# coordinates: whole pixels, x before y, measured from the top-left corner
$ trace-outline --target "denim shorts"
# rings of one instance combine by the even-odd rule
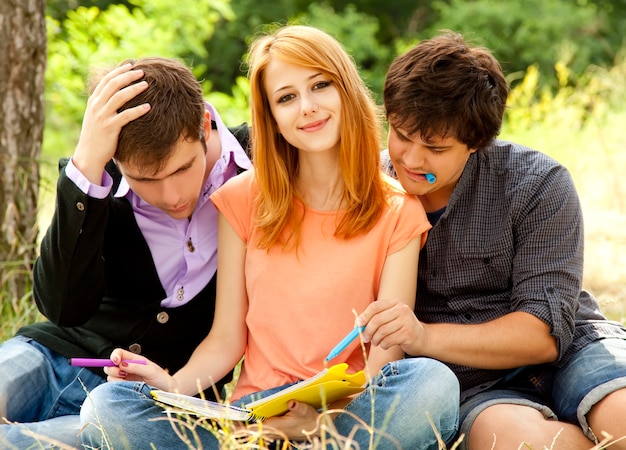
[[[599,442],[587,424],[586,416],[593,406],[609,394],[626,386],[626,340],[609,338],[592,342],[576,353],[564,367],[558,368],[552,365],[529,366],[517,372],[514,376],[496,384],[488,390],[477,394],[469,398],[460,405],[460,432],[466,436],[458,450],[467,449],[467,437],[476,417],[487,408],[496,404],[511,404],[529,406],[538,410],[548,419],[563,421],[580,425],[586,436],[594,442]]]

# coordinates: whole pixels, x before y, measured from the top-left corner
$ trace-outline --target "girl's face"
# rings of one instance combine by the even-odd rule
[[[280,132],[287,142],[302,151],[313,152],[338,151],[341,133],[341,100],[338,89],[328,75],[322,71],[288,63],[274,58],[266,68],[264,86],[269,102],[272,114]]]

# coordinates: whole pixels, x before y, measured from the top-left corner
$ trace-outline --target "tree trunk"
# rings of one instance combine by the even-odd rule
[[[39,163],[44,127],[44,96],[47,38],[45,22],[45,0],[0,0],[0,7],[0,202],[0,298],[5,309],[9,299],[16,309],[20,300],[28,296],[31,291],[31,267],[37,251],[36,246],[38,232],[37,221],[37,204],[39,180]]]

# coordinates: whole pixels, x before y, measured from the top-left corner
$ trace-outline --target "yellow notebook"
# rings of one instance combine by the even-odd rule
[[[266,418],[284,414],[288,411],[288,401],[295,400],[306,403],[318,409],[338,400],[362,391],[366,382],[366,378],[363,370],[353,374],[345,373],[348,366],[345,362],[325,369],[312,377],[264,398],[247,404],[241,407],[205,400],[195,397],[158,390],[151,391],[152,395],[157,402],[178,408],[177,412],[189,413],[215,419],[223,419],[243,421],[248,420],[262,420]]]

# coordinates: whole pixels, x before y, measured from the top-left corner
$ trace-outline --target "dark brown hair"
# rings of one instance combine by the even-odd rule
[[[133,69],[143,69],[144,77],[136,82],[144,80],[148,83],[147,89],[123,105],[119,110],[120,111],[148,102],[152,107],[148,113],[130,122],[122,128],[114,157],[117,161],[134,165],[156,172],[161,169],[182,138],[191,141],[201,141],[206,148],[204,136],[205,107],[202,89],[200,84],[187,66],[175,59],[152,57],[135,60],[126,60],[119,65],[131,62]],[[92,91],[96,83],[92,80]]]
[[[500,132],[508,94],[508,86],[499,63],[487,49],[466,43],[461,35],[446,31],[441,35],[421,42],[410,50],[393,61],[387,73],[384,89],[384,103],[389,123],[413,136],[417,135],[428,141],[435,137],[453,137],[471,148],[480,150],[486,147]]]

